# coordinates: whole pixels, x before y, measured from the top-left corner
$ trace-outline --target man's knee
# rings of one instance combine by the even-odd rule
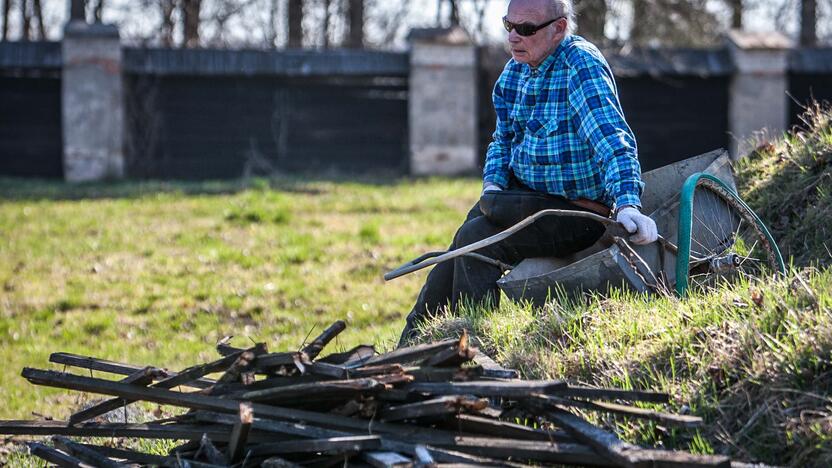
[[[465,222],[457,231],[454,241],[455,248],[459,248],[476,242],[500,232],[500,229],[483,216],[479,216]]]

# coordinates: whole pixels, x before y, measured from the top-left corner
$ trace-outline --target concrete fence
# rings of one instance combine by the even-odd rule
[[[456,30],[414,30],[409,52],[331,51],[173,50],[123,47],[113,26],[71,23],[61,43],[0,43],[0,175],[62,177],[71,182],[120,178],[223,178],[282,170],[379,171],[420,175],[478,173],[495,122],[489,93],[508,56],[501,48],[477,48]],[[763,130],[775,135],[797,122],[801,104],[810,98],[832,100],[832,49],[793,49],[782,36],[730,34],[724,48],[709,50],[638,50],[625,54],[607,53],[616,76],[623,107],[636,134],[645,171],[719,146],[728,146],[736,156],[748,151],[751,139]]]

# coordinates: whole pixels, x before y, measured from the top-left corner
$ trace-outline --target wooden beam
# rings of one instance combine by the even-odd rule
[[[251,429],[253,421],[253,411],[250,403],[242,402],[239,406],[239,414],[233,426],[227,451],[227,461],[232,464],[242,460],[245,451],[248,435]]]
[[[88,444],[80,444],[86,447],[96,450],[110,457],[127,461],[149,465],[164,466],[173,466],[185,465],[179,461],[184,462],[194,468],[220,468],[227,465],[216,465],[185,459],[178,459],[174,457],[149,454],[127,449]]]
[[[373,451],[363,452],[361,458],[370,465],[377,468],[410,468],[414,465],[412,460],[396,452]]]
[[[277,455],[283,454],[314,453],[336,454],[340,453],[359,452],[367,450],[377,450],[381,448],[381,436],[349,436],[347,437],[337,437],[321,439],[308,439],[270,443],[266,443],[253,446],[250,450],[252,456]]]
[[[416,382],[403,387],[410,392],[419,392],[434,395],[452,395],[469,394],[484,397],[496,397],[516,399],[526,398],[537,393],[545,394],[557,392],[567,387],[564,381],[469,381],[471,382],[427,383]]]
[[[64,421],[30,421],[0,420],[0,434],[15,435],[35,435],[39,436],[60,435],[84,437],[128,437],[150,439],[199,440],[205,433],[213,440],[219,442],[225,442],[229,440],[230,432],[228,428],[209,425],[177,424],[173,425],[143,424],[101,423],[87,425],[73,426]],[[275,436],[259,433],[248,435],[254,441],[264,441]]]
[[[359,361],[358,360],[345,363],[349,366],[366,366],[393,363],[404,364],[423,360],[445,349],[455,347],[458,343],[458,339],[450,339],[428,344],[423,344],[400,348],[390,352],[372,357],[368,359]]]
[[[98,416],[126,405],[127,401],[120,398],[113,398],[99,403],[71,415],[68,420],[70,424],[75,424],[92,419]],[[147,367],[124,378],[120,382],[136,385],[145,386],[153,382],[162,372],[161,370],[149,367]]]
[[[688,415],[679,415],[630,406],[598,401],[586,401],[547,395],[538,395],[540,401],[545,402],[553,406],[558,405],[565,407],[574,407],[602,412],[618,414],[638,418],[656,421],[666,425],[692,428],[701,427],[703,421],[700,417]]]
[[[95,468],[94,465],[88,464],[77,458],[65,453],[37,442],[27,442],[30,454],[40,458],[59,467],[66,468]]]
[[[545,414],[546,418],[563,428],[579,441],[589,445],[606,458],[617,465],[630,468],[641,467],[666,466],[709,467],[730,468],[730,458],[723,456],[699,456],[687,452],[647,450],[620,440],[615,434],[604,430],[571,413],[561,409],[552,409]]]
[[[558,396],[584,398],[591,399],[616,400],[636,401],[656,403],[669,403],[669,395],[665,393],[661,393],[646,391],[624,390],[568,386],[551,393]]]
[[[91,465],[101,468],[121,468],[121,464],[114,461],[105,455],[100,453],[95,450],[74,442],[63,436],[53,436],[52,440],[56,447],[69,454]]]
[[[326,329],[310,343],[301,350],[301,352],[306,354],[310,360],[314,360],[318,356],[325,346],[339,334],[346,329],[346,324],[343,320],[338,320],[331,325]]]
[[[51,354],[48,361],[59,364],[121,375],[130,375],[147,367],[156,367],[154,366],[140,366],[90,357],[61,352]],[[197,388],[208,388],[216,383],[214,380],[201,378],[190,382],[187,386]],[[176,372],[165,371],[170,376],[176,375]]]
[[[519,371],[512,369],[508,369],[501,366],[495,361],[481,351],[475,348],[472,348],[477,352],[473,358],[473,361],[483,368],[483,377],[507,379],[519,379],[520,375]]]
[[[243,393],[240,398],[245,400],[256,401],[262,401],[274,403],[285,402],[300,402],[323,398],[341,397],[345,399],[351,398],[357,395],[371,393],[383,389],[385,385],[373,379],[357,379],[355,380],[327,381],[252,391]]]
[[[472,411],[473,412],[482,410],[488,406],[488,400],[464,395],[456,395],[452,396],[445,396],[420,402],[388,407],[381,410],[378,415],[380,420],[385,421],[394,421],[423,418],[428,417],[445,416],[458,413],[464,410]]]
[[[506,421],[502,421],[475,415],[463,414],[459,414],[452,420],[447,423],[446,427],[462,432],[480,436],[499,437],[527,440],[549,441],[569,443],[576,443],[574,438],[562,431],[552,431],[532,428],[527,426]]]

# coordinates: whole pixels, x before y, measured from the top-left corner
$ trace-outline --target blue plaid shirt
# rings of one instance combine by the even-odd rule
[[[639,205],[643,188],[635,138],[624,118],[612,72],[600,51],[581,37],[572,35],[564,38],[559,47],[535,69],[510,59],[495,86],[492,96],[497,118],[493,141],[488,147],[483,176],[484,184],[492,183],[507,188],[510,170],[522,182],[534,190],[575,199],[583,198],[599,201],[609,206]]]

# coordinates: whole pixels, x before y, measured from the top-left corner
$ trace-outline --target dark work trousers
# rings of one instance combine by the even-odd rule
[[[434,266],[418,296],[416,303],[406,319],[406,325],[400,338],[399,347],[417,336],[416,325],[426,318],[432,316],[448,305],[453,313],[461,303],[498,305],[500,295],[496,282],[504,273],[500,267],[466,256],[461,256]],[[565,256],[587,248],[597,241],[606,229],[596,221],[573,217],[547,216],[500,242],[480,249],[475,252],[510,265],[515,265],[525,258],[547,256]],[[453,250],[473,243],[498,233],[511,226],[500,226],[486,217],[481,210],[478,202],[469,212],[464,222],[457,231],[449,248]],[[546,208],[583,210],[564,199],[553,196]],[[511,190],[528,189],[512,179]]]

